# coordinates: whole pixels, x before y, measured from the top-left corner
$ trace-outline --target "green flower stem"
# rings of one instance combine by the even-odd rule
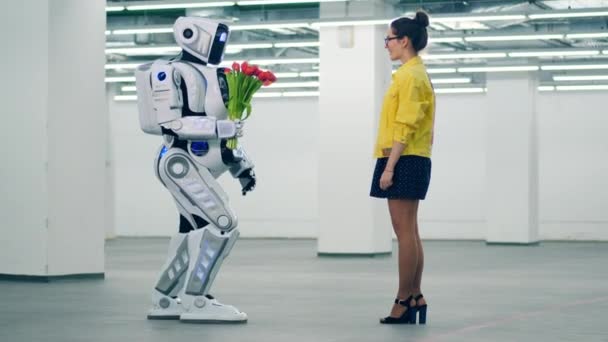
[[[254,94],[262,87],[263,83],[254,76],[248,76],[243,73],[232,70],[226,75],[229,89],[229,98],[227,107],[228,113],[228,118],[233,121],[239,120],[244,121],[251,115],[251,101]],[[226,147],[230,149],[235,149],[238,145],[238,139],[236,137],[228,139]],[[246,111],[245,115],[242,114]]]

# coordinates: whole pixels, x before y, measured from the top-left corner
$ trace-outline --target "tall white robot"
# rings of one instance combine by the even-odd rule
[[[228,171],[241,182],[243,195],[254,189],[256,182],[252,162],[247,158],[242,149],[231,150],[226,148],[226,139],[242,135],[242,127],[240,123],[227,120],[228,88],[223,68],[216,67],[222,60],[230,29],[226,25],[201,18],[181,17],[174,24],[175,39],[182,49],[181,55],[171,60],[159,60],[140,66],[136,72],[136,76],[140,125],[144,132],[163,136],[163,144],[158,151],[154,166],[158,178],[173,196],[180,214],[179,233],[172,237],[167,258],[153,292],[152,298],[153,304],[148,314],[148,319],[177,319],[184,321],[207,323],[220,322],[245,322],[248,316],[233,306],[221,304],[208,293],[216,275],[239,235],[237,228],[237,218],[228,203],[228,197],[216,180],[221,174]]]

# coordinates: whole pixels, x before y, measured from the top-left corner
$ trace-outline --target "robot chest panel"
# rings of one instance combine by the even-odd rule
[[[205,99],[205,110],[207,115],[215,117],[219,119],[226,119],[227,115],[228,89],[225,77],[222,71],[215,68],[211,68],[203,66],[196,66],[203,75],[207,83]]]

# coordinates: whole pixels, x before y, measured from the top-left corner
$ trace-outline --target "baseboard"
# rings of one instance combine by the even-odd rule
[[[486,241],[486,245],[491,246],[538,246],[540,245],[540,241],[531,242],[527,243],[509,242],[492,242]]]
[[[350,258],[365,258],[386,257],[390,257],[392,254],[392,252],[388,252],[368,253],[334,253],[318,252],[317,255],[319,257],[327,257]]]
[[[0,281],[8,281],[31,282],[40,282],[47,283],[52,281],[75,280],[97,280],[105,278],[105,273],[88,273],[84,274],[78,274],[56,275],[29,275],[7,274],[0,274]]]

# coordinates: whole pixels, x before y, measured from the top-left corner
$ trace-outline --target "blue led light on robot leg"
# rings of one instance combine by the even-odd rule
[[[163,146],[163,147],[160,152],[160,158],[161,158],[166,154],[168,150],[166,146]]]

